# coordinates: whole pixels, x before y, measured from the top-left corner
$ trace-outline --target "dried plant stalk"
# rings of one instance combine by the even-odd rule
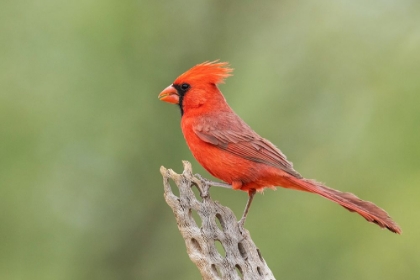
[[[275,279],[257,247],[252,240],[248,231],[239,227],[234,213],[228,208],[212,200],[209,193],[209,186],[206,181],[193,176],[191,164],[183,160],[184,170],[182,174],[178,174],[173,171],[162,166],[160,170],[163,177],[165,200],[172,209],[176,219],[179,231],[184,239],[189,257],[197,266],[205,280],[210,279]],[[179,198],[173,193],[170,184],[170,178],[174,181],[179,190]],[[196,223],[192,215],[193,211],[197,212],[202,222],[201,226]],[[192,189],[193,185],[197,187],[200,192],[201,200],[197,199]],[[216,242],[220,242],[225,252],[224,256],[220,254],[216,246]],[[220,229],[216,220],[220,222]]]

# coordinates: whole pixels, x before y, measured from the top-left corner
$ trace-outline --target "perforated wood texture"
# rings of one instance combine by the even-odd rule
[[[166,202],[172,209],[176,219],[179,231],[184,239],[190,259],[196,264],[204,279],[275,279],[271,271],[263,258],[261,253],[252,240],[248,231],[239,228],[236,217],[230,209],[212,200],[209,194],[209,185],[192,175],[191,163],[184,161],[184,170],[182,174],[178,174],[171,170],[161,167],[164,185],[164,194]],[[171,188],[170,179],[174,181],[179,191],[179,197],[174,194]],[[192,215],[193,211],[197,212],[201,220],[201,225],[197,225]],[[217,249],[216,242],[221,242],[225,253],[221,255]],[[194,194],[191,187],[197,187],[201,195],[200,201]],[[218,220],[222,228],[219,228],[217,220]]]

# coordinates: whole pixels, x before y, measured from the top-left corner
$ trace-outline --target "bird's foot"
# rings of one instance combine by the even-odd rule
[[[220,182],[217,182],[211,181],[202,177],[200,174],[195,174],[195,178],[196,177],[204,184],[208,185],[209,187],[213,186],[216,187],[220,187],[225,188],[232,189],[232,186],[228,184]]]
[[[198,173],[193,176],[200,180],[203,184],[207,184],[208,186],[207,179],[204,178],[199,174]]]
[[[201,183],[201,185],[200,185],[196,182],[193,181],[193,184],[195,184],[200,193],[200,197],[203,198],[207,198],[209,197],[209,193],[208,191],[210,187],[210,186],[207,182],[207,180],[203,178],[200,174],[195,174],[194,177],[196,177]]]
[[[241,233],[242,235],[245,231],[244,225],[245,223],[246,217],[242,217],[238,222],[238,226]]]

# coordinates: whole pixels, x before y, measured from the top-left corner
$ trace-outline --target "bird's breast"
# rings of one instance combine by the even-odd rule
[[[254,162],[231,153],[219,147],[201,140],[194,132],[192,123],[187,120],[182,122],[181,127],[188,146],[196,160],[211,174],[215,177],[220,179],[231,185],[233,181],[238,181],[242,183],[243,187],[241,189],[245,191],[251,188],[260,189],[277,185],[273,182],[273,178],[278,177],[278,169],[262,164]]]

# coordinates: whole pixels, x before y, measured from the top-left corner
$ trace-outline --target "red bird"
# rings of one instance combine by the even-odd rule
[[[267,187],[271,188],[278,186],[317,194],[339,204],[350,211],[358,213],[368,221],[374,223],[395,233],[401,233],[401,229],[388,215],[385,211],[370,202],[361,200],[353,194],[342,192],[329,188],[318,182],[304,178],[294,169],[292,164],[276,146],[253,131],[229,106],[217,85],[223,82],[225,78],[231,76],[232,69],[228,67],[228,63],[213,61],[196,65],[181,75],[169,86],[158,95],[160,100],[178,105],[181,111],[181,128],[187,143],[192,153],[199,163],[212,175],[231,185],[233,189],[248,192],[249,198],[240,225],[244,223],[255,192],[260,191]]]

